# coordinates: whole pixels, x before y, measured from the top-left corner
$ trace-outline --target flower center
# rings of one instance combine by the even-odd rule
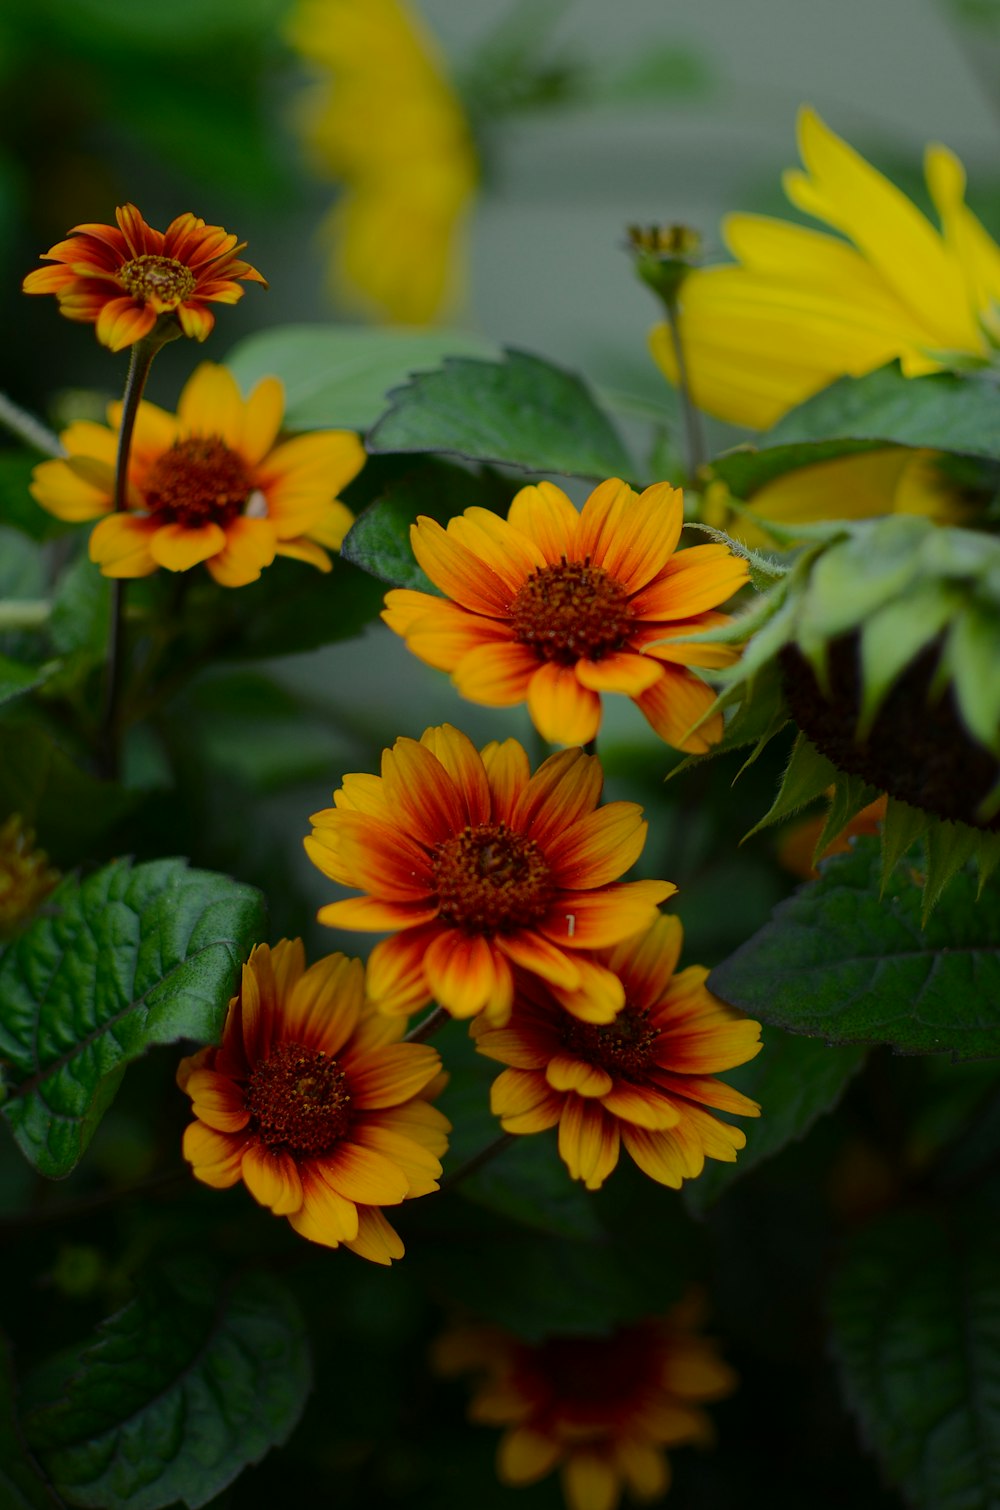
[[[602,568],[583,562],[564,561],[541,568],[528,575],[518,592],[511,607],[511,620],[519,640],[547,660],[569,665],[581,658],[595,660],[624,646],[633,620],[625,587]]]
[[[605,1025],[589,1024],[574,1018],[567,1023],[562,1036],[563,1044],[569,1051],[591,1064],[627,1079],[642,1079],[653,1058],[653,1046],[658,1036],[658,1029],[649,1025],[649,1010],[627,1005],[613,1021]]]
[[[547,1339],[539,1348],[540,1371],[549,1386],[556,1413],[582,1413],[585,1419],[593,1411],[619,1410],[651,1383],[654,1361],[650,1344],[640,1328],[619,1331],[608,1338],[560,1337]]]
[[[158,458],[151,470],[145,485],[146,508],[163,523],[180,523],[192,529],[213,522],[224,527],[241,512],[253,487],[245,463],[216,436],[198,436],[178,441]]]
[[[197,286],[196,279],[190,268],[176,259],[152,254],[144,254],[127,262],[117,271],[117,278],[123,288],[136,299],[149,302],[167,309],[174,309],[194,292]]]
[[[534,924],[545,914],[551,893],[548,863],[536,842],[510,831],[505,824],[467,826],[462,833],[437,845],[432,857],[440,917],[446,922],[465,929],[468,933],[487,933]]]
[[[345,1073],[335,1060],[321,1051],[309,1049],[297,1043],[287,1042],[253,1068],[246,1090],[246,1105],[251,1114],[251,1127],[270,1152],[282,1151],[297,1156],[319,1155],[329,1151],[344,1134],[349,1124],[351,1099]]]

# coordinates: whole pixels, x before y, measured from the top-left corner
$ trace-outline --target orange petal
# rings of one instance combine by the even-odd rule
[[[149,552],[157,564],[173,571],[185,571],[219,553],[225,549],[227,542],[225,533],[218,524],[210,523],[192,529],[178,522],[161,526],[149,538]]]
[[[467,609],[495,618],[508,618],[512,599],[511,593],[495,572],[435,521],[422,515],[411,529],[411,544],[418,563],[434,584],[451,599]]]
[[[501,1439],[497,1454],[497,1477],[504,1486],[517,1487],[537,1482],[551,1471],[563,1457],[564,1449],[555,1439],[527,1426],[520,1426],[515,1429],[507,1431]],[[571,1506],[571,1510],[577,1510],[576,1506]]]
[[[716,693],[695,675],[684,668],[661,663],[664,674],[656,684],[634,700],[658,736],[675,748],[694,754],[706,753],[721,737],[724,731],[724,718],[721,710],[709,716],[705,716],[716,700]]]
[[[223,1132],[237,1132],[246,1127],[251,1117],[240,1088],[230,1079],[207,1068],[197,1068],[188,1076],[184,1089],[192,1100],[192,1111],[197,1118],[213,1129]]]
[[[296,1163],[286,1154],[270,1152],[257,1142],[250,1141],[243,1152],[242,1177],[250,1192],[260,1204],[270,1208],[277,1215],[287,1215],[299,1210],[303,1201],[303,1191]]]
[[[460,799],[464,803],[467,822],[474,825],[488,821],[492,814],[489,784],[482,756],[468,736],[448,723],[426,729],[420,739],[420,743],[432,752],[455,783]]]
[[[663,1129],[675,1126],[681,1119],[681,1114],[675,1105],[654,1089],[632,1085],[619,1081],[611,1091],[602,1097],[603,1104],[607,1112],[628,1122],[649,1129]]]
[[[683,523],[683,494],[668,483],[660,483],[647,488],[640,496],[631,493],[620,509],[617,526],[607,539],[600,565],[630,593],[638,591],[663,570],[677,545]]]
[[[340,1061],[350,1080],[352,1103],[360,1112],[399,1105],[415,1096],[429,1084],[441,1068],[440,1056],[431,1045],[412,1043],[399,1043],[384,1046],[369,1055],[356,1059],[351,1045],[341,1056]]]
[[[123,513],[114,513],[100,520],[91,533],[89,548],[90,559],[98,565],[106,577],[141,577],[155,572],[157,564],[150,550],[150,541],[157,528],[154,522]]]
[[[369,998],[381,1012],[393,1015],[408,1015],[427,1005],[432,999],[423,966],[424,956],[429,943],[439,933],[439,924],[432,924],[425,927],[413,928],[377,944],[368,959],[367,986]]]
[[[158,317],[151,307],[138,304],[130,297],[109,300],[102,308],[96,323],[97,339],[114,352],[134,343],[150,333]]]
[[[630,607],[637,618],[654,620],[692,617],[706,610],[717,608],[749,580],[749,563],[720,543],[686,548],[673,556],[662,575],[632,600]]]
[[[339,1142],[330,1153],[317,1160],[317,1169],[326,1183],[346,1200],[368,1205],[399,1204],[405,1199],[409,1191],[409,1184],[401,1169],[382,1153],[372,1148],[353,1143],[348,1138]]]
[[[318,961],[302,973],[287,993],[280,993],[283,1010],[284,1032],[287,1038],[335,1057],[356,1030],[361,1014],[364,996],[364,966],[360,960],[351,959],[340,953],[334,953]]]
[[[579,985],[569,988],[553,982],[550,987],[552,994],[565,1010],[583,1021],[601,1024],[612,1022],[625,1004],[625,992],[620,978],[595,960],[581,953],[576,956]]]
[[[424,959],[425,974],[434,999],[455,1017],[464,1019],[486,1010],[496,1021],[502,1021],[509,1013],[513,995],[513,979],[509,966],[484,937],[465,934],[461,929],[451,929],[439,934],[428,947]]]
[[[581,976],[577,959],[571,954],[561,949],[540,934],[525,928],[506,933],[499,933],[494,939],[495,946],[516,964],[554,985],[574,990],[579,988]]]
[[[508,522],[489,510],[474,506],[449,520],[448,535],[468,549],[490,568],[503,583],[512,601],[528,576],[545,564],[544,555],[531,538],[522,534]]]
[[[592,812],[599,801],[603,784],[603,772],[599,761],[577,749],[569,749],[551,756],[539,767],[523,790],[512,811],[510,822],[512,828],[533,838],[546,850],[548,842],[585,815]]]
[[[508,1068],[493,1083],[490,1095],[491,1112],[500,1118],[503,1130],[517,1134],[529,1134],[548,1129],[558,1122],[565,1098],[551,1089],[542,1073]]]
[[[268,520],[239,517],[226,526],[224,545],[218,554],[207,561],[208,570],[220,585],[228,587],[242,586],[258,579],[263,569],[274,561],[276,545],[273,527]]]
[[[194,1121],[185,1130],[182,1142],[183,1157],[191,1164],[195,1177],[214,1188],[229,1188],[240,1180],[243,1154],[246,1140],[242,1135],[228,1135],[208,1127],[200,1121]]]
[[[540,670],[538,656],[531,648],[513,641],[479,645],[467,651],[453,668],[453,682],[460,695],[482,705],[503,707],[516,705],[527,698],[532,677]]]
[[[527,701],[530,716],[541,737],[549,742],[565,745],[583,745],[596,737],[601,721],[601,703],[597,693],[581,685],[575,673],[575,667],[548,662],[537,668],[529,683]]]
[[[559,1153],[572,1178],[583,1181],[587,1189],[597,1190],[617,1165],[619,1154],[619,1129],[615,1119],[605,1114],[599,1103],[571,1093],[565,1100],[559,1124]]]
[[[408,738],[398,738],[392,749],[383,753],[381,770],[386,800],[404,831],[420,844],[432,846],[461,832],[467,821],[465,807],[452,777],[428,747],[422,743]]]
[[[592,888],[614,881],[633,865],[643,851],[648,825],[642,820],[642,808],[632,802],[612,802],[578,820],[546,845],[546,857],[551,868],[553,883],[564,888]]]
[[[530,779],[530,765],[524,748],[513,738],[500,742],[494,741],[485,746],[481,753],[492,801],[492,815],[496,821],[511,823],[514,810]]]
[[[508,513],[508,520],[519,532],[536,542],[547,564],[559,564],[564,557],[568,560],[577,560],[576,545],[580,522],[580,514],[562,489],[548,481],[543,481],[538,484],[521,489],[512,501]]]
[[[359,1211],[359,1228],[357,1238],[346,1242],[346,1246],[360,1256],[374,1262],[388,1266],[393,1260],[402,1258],[405,1252],[404,1245],[395,1230],[377,1207],[361,1207]]]
[[[577,547],[582,557],[602,566],[606,550],[613,545],[620,528],[623,512],[636,496],[628,485],[619,478],[607,479],[594,489],[583,506]]]
[[[328,574],[332,569],[332,562],[329,555],[325,549],[304,536],[292,539],[278,539],[275,548],[275,554],[288,558],[301,560]]]
[[[554,1090],[564,1092],[572,1091],[583,1097],[602,1097],[613,1088],[612,1078],[605,1070],[566,1053],[554,1055],[547,1065],[545,1071],[547,1081]]]
[[[613,884],[594,892],[578,891],[560,896],[539,925],[540,931],[554,943],[585,950],[607,948],[650,927],[656,917],[657,906],[677,890],[670,882],[641,881]]]
[[[679,959],[683,942],[683,931],[680,919],[672,915],[660,915],[645,932],[623,942],[614,949],[608,959],[609,966],[626,980],[630,1000],[640,1007],[653,1008],[664,1000]]]
[[[303,1191],[303,1202],[300,1210],[289,1215],[290,1225],[301,1235],[309,1240],[330,1247],[336,1247],[355,1238],[359,1228],[359,1214],[355,1205],[336,1193],[322,1178],[315,1166],[305,1163],[301,1166],[301,1179]]]
[[[615,692],[634,697],[655,683],[661,675],[659,665],[642,655],[625,652],[608,653],[597,661],[581,660],[576,663],[575,674],[581,685],[596,692]]]
[[[432,921],[438,915],[438,904],[387,902],[363,895],[328,904],[318,910],[317,920],[327,926],[361,931],[384,932],[412,927]]]

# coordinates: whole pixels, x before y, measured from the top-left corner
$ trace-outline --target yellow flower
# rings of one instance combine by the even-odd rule
[[[927,185],[942,227],[938,232],[914,204],[805,107],[798,120],[799,149],[806,171],[788,171],[784,178],[785,193],[796,207],[840,232],[836,237],[765,216],[733,215],[724,222],[724,236],[737,263],[694,270],[680,291],[680,330],[694,401],[704,410],[733,423],[766,430],[791,408],[843,375],[860,376],[899,358],[905,376],[915,377],[955,365],[989,361],[1000,343],[1000,249],[964,203],[965,175],[960,161],[945,147],[931,144],[924,155]],[[653,356],[671,382],[677,383],[676,361],[668,325],[661,324],[650,335]]]
[[[180,1062],[177,1082],[192,1100],[195,1119],[184,1133],[183,1152],[199,1181],[223,1189],[242,1180],[255,1198],[309,1240],[334,1248],[342,1244],[364,1257],[384,1265],[403,1255],[403,1244],[379,1208],[435,1191],[450,1124],[429,1102],[441,1067],[437,1051],[425,1045],[401,1043],[402,1024],[376,1016],[364,998],[364,965],[335,953],[306,969],[301,940],[282,940],[273,949],[259,944],[243,967],[240,991],[231,1001],[220,1047],[207,1047]]]
[[[358,436],[348,431],[319,431],[278,442],[284,402],[281,382],[265,377],[244,401],[234,378],[224,367],[204,363],[196,370],[181,393],[176,417],[145,401],[140,405],[130,454],[128,510],[113,512],[115,463],[122,404],[109,405],[107,427],[91,422],[75,422],[60,436],[67,458],[41,463],[34,471],[31,492],[41,505],[61,519],[79,521],[100,518],[90,540],[90,555],[107,577],[142,577],[158,570],[185,571],[202,562],[220,585],[234,587],[254,581],[277,554],[299,558],[327,572],[331,566],[328,550],[338,548],[354,517],[335,494],[359,473],[366,457]]]
[[[492,1085],[491,1106],[507,1133],[529,1134],[559,1125],[559,1152],[572,1177],[597,1190],[617,1165],[621,1143],[645,1174],[660,1183],[678,1189],[684,1179],[701,1175],[706,1157],[733,1163],[746,1140],[742,1131],[714,1115],[714,1109],[745,1116],[759,1116],[759,1105],[714,1077],[714,1072],[746,1062],[760,1052],[760,1024],[744,1017],[715,998],[704,986],[708,971],[697,965],[675,974],[683,933],[677,917],[659,916],[650,929],[596,956],[623,981],[626,1005],[611,1024],[583,1023],[566,1013],[540,981],[520,980],[510,1023],[500,1029],[476,1022],[472,1031],[480,1052],[509,1066]]]
[[[703,719],[716,696],[691,668],[726,666],[738,657],[730,646],[682,643],[684,636],[728,622],[716,609],[748,581],[748,562],[715,542],[677,551],[683,520],[682,494],[664,482],[637,493],[617,478],[598,485],[579,513],[564,492],[549,481],[522,489],[512,502],[507,522],[477,506],[450,520],[447,529],[425,516],[411,528],[412,548],[422,568],[446,598],[401,588],[388,593],[383,618],[421,659],[452,674],[457,690],[472,701],[503,707],[524,701],[541,736],[554,744],[585,744],[597,735],[604,692],[630,695],[661,739],[691,753],[704,753],[723,733],[722,713]]]
[[[267,284],[259,272],[236,255],[246,246],[219,226],[211,226],[189,212],[178,217],[162,233],[149,226],[132,203],[116,209],[117,226],[88,223],[75,227],[43,256],[56,265],[35,270],[23,280],[23,291],[30,294],[55,293],[62,314],[71,320],[95,324],[98,341],[116,351],[147,336],[161,316],[173,314],[183,334],[204,342],[216,320],[207,303],[235,304],[243,296],[240,280]]]
[[[465,114],[428,36],[403,0],[300,0],[291,17],[289,36],[298,51],[328,76],[317,92],[305,132],[318,164],[343,184],[343,192],[328,221],[334,252],[332,275],[338,295],[360,301],[384,319],[411,324],[429,323],[454,299],[461,258],[459,239],[479,173]]]
[[[431,1359],[439,1373],[451,1375],[469,1372],[478,1375],[468,1413],[473,1423],[504,1427],[497,1455],[497,1475],[503,1484],[514,1487],[535,1483],[558,1467],[564,1499],[570,1510],[616,1510],[624,1490],[645,1504],[661,1500],[670,1486],[670,1466],[663,1448],[690,1443],[705,1446],[713,1441],[713,1428],[702,1404],[731,1395],[738,1381],[712,1341],[696,1334],[701,1307],[693,1296],[662,1318],[651,1318],[602,1336],[555,1336],[529,1344],[494,1326],[464,1326],[442,1336],[435,1345]]]
[[[60,879],[60,873],[49,866],[47,854],[34,846],[34,832],[26,826],[18,813],[9,816],[0,829],[0,937],[7,935],[32,916]]]

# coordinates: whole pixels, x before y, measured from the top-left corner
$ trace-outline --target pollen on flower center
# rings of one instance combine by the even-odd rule
[[[602,568],[585,562],[564,561],[535,570],[523,583],[512,604],[511,620],[519,641],[533,648],[543,659],[569,665],[581,658],[597,659],[624,646],[632,621],[628,595],[622,584]]]
[[[152,254],[144,254],[123,264],[117,272],[118,280],[125,290],[135,298],[162,306],[165,310],[175,308],[194,293],[197,283],[194,273],[183,263],[173,258]]]
[[[309,1049],[293,1041],[280,1045],[275,1053],[255,1065],[250,1075],[246,1092],[246,1105],[251,1114],[251,1126],[267,1149],[301,1156],[318,1155],[329,1151],[344,1134],[349,1124],[351,1099],[346,1075],[335,1059],[321,1051]]]
[[[163,523],[178,523],[194,528],[210,523],[226,526],[241,512],[252,489],[252,481],[242,460],[218,436],[196,437],[178,441],[158,458],[151,470],[145,485],[146,508]]]
[[[441,919],[474,934],[534,925],[545,914],[551,893],[548,862],[536,842],[511,831],[503,824],[467,826],[462,833],[437,845],[432,859]]]
[[[658,1036],[658,1029],[649,1025],[649,1010],[627,1005],[610,1024],[602,1025],[591,1024],[574,1018],[568,1022],[563,1033],[563,1044],[571,1052],[593,1065],[626,1078],[642,1077],[652,1059],[653,1046]]]

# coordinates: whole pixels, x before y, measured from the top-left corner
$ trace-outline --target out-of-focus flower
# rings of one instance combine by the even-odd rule
[[[682,927],[677,917],[660,916],[648,931],[597,955],[623,982],[626,1006],[610,1024],[584,1023],[568,1015],[537,980],[520,983],[510,1021],[503,1029],[474,1023],[473,1035],[481,1052],[509,1066],[492,1085],[491,1106],[506,1132],[525,1135],[559,1125],[559,1152],[572,1177],[598,1189],[618,1163],[620,1142],[645,1174],[674,1189],[702,1172],[706,1156],[732,1163],[747,1139],[741,1130],[713,1115],[713,1108],[732,1114],[759,1116],[759,1105],[714,1077],[714,1072],[742,1064],[760,1052],[760,1025],[716,999],[704,985],[708,971],[696,965],[674,974],[682,944]]]
[[[319,168],[340,181],[344,190],[328,221],[334,284],[339,296],[364,302],[380,317],[408,324],[430,323],[454,299],[461,275],[463,222],[479,178],[477,161],[465,115],[430,38],[405,0],[298,0],[289,24],[289,36],[296,49],[327,76],[316,92],[303,129]]]
[[[659,1501],[669,1491],[671,1467],[663,1449],[687,1444],[710,1445],[714,1439],[712,1424],[702,1405],[730,1396],[738,1382],[710,1339],[697,1335],[701,1306],[692,1298],[662,1318],[652,1318],[602,1336],[555,1336],[530,1345],[495,1326],[462,1326],[438,1339],[431,1358],[438,1372],[448,1375],[471,1373],[477,1376],[468,1413],[474,1423],[506,1428],[498,1447],[497,1472],[501,1483],[514,1487],[532,1484],[559,1468],[563,1495],[569,1510],[616,1510],[623,1491],[645,1504]]]
[[[526,701],[533,723],[545,739],[560,744],[583,744],[595,737],[600,725],[602,691],[630,695],[661,739],[681,749],[700,754],[722,736],[722,713],[711,716],[694,729],[715,700],[715,694],[690,668],[728,666],[737,656],[731,646],[681,643],[681,637],[728,622],[713,610],[748,581],[748,563],[720,543],[676,550],[683,522],[682,493],[663,482],[637,494],[624,482],[611,478],[593,491],[580,513],[560,488],[549,482],[521,489],[511,504],[507,521],[482,508],[470,508],[443,527],[424,516],[410,529],[414,555],[446,599],[405,588],[389,592],[383,617],[421,659],[450,673],[458,691],[474,702],[503,707]]]
[[[623,1007],[625,998],[619,977],[589,954],[650,926],[658,905],[677,889],[668,881],[617,881],[641,855],[647,827],[638,804],[618,801],[599,807],[604,775],[598,760],[576,748],[548,758],[532,776],[526,752],[515,740],[491,743],[480,752],[458,729],[445,725],[425,731],[419,742],[402,737],[382,756],[381,777],[352,773],[334,795],[335,806],[312,816],[313,833],[303,841],[310,858],[331,880],[366,893],[322,907],[318,920],[332,926],[394,933],[373,948],[368,967],[368,994],[377,1007],[390,1014],[410,1014],[434,999],[457,1018],[484,1013],[495,1023],[507,1021],[514,996],[514,965],[542,978],[569,1011],[588,1021],[607,1022]]]
[[[90,555],[107,577],[141,577],[162,568],[183,572],[203,562],[218,583],[234,588],[256,580],[277,555],[296,557],[328,572],[331,564],[328,550],[338,548],[354,517],[335,494],[360,472],[366,456],[358,436],[348,431],[319,431],[277,442],[285,404],[281,382],[264,377],[245,401],[232,375],[223,367],[204,362],[192,375],[181,394],[176,417],[145,401],[140,405],[130,453],[127,510],[113,512],[115,464],[122,405],[109,405],[109,426],[83,421],[72,424],[60,437],[68,456],[36,466],[30,491],[41,505],[61,519],[77,521],[101,518],[90,540]]]
[[[35,834],[15,812],[9,816],[0,828],[0,937],[7,935],[30,919],[60,879],[60,873],[50,866],[46,853],[35,846]]]
[[[992,358],[1000,341],[1000,249],[964,203],[965,175],[960,161],[945,147],[931,144],[924,155],[927,186],[942,226],[939,232],[897,187],[837,136],[806,107],[799,115],[798,140],[805,171],[788,171],[783,179],[786,194],[796,207],[833,228],[838,237],[767,217],[734,214],[724,222],[724,236],[737,263],[696,269],[685,278],[679,296],[681,340],[694,402],[705,411],[737,424],[766,430],[788,410],[843,375],[860,376],[898,358],[908,378]],[[652,355],[672,383],[679,381],[670,327],[664,322],[651,332]]]
[[[189,213],[177,217],[163,233],[150,227],[133,204],[116,209],[117,226],[90,223],[79,225],[43,256],[56,265],[39,268],[25,277],[22,290],[29,294],[56,294],[61,313],[71,320],[95,324],[98,341],[116,351],[131,345],[148,335],[162,315],[173,315],[182,333],[203,342],[213,328],[216,318],[208,303],[236,304],[243,294],[240,281],[267,282],[257,270],[237,256],[247,243],[239,243],[236,236]]]
[[[310,1240],[333,1248],[343,1244],[371,1261],[386,1264],[403,1255],[403,1245],[380,1208],[435,1191],[450,1124],[429,1102],[441,1066],[437,1052],[429,1046],[399,1042],[403,1025],[375,1015],[364,999],[363,963],[334,953],[306,969],[301,940],[283,940],[273,948],[258,945],[243,968],[240,991],[231,1001],[220,1047],[207,1047],[180,1062],[177,1082],[192,1100],[195,1120],[184,1133],[183,1152],[198,1179],[218,1189],[244,1182],[254,1197]]]

